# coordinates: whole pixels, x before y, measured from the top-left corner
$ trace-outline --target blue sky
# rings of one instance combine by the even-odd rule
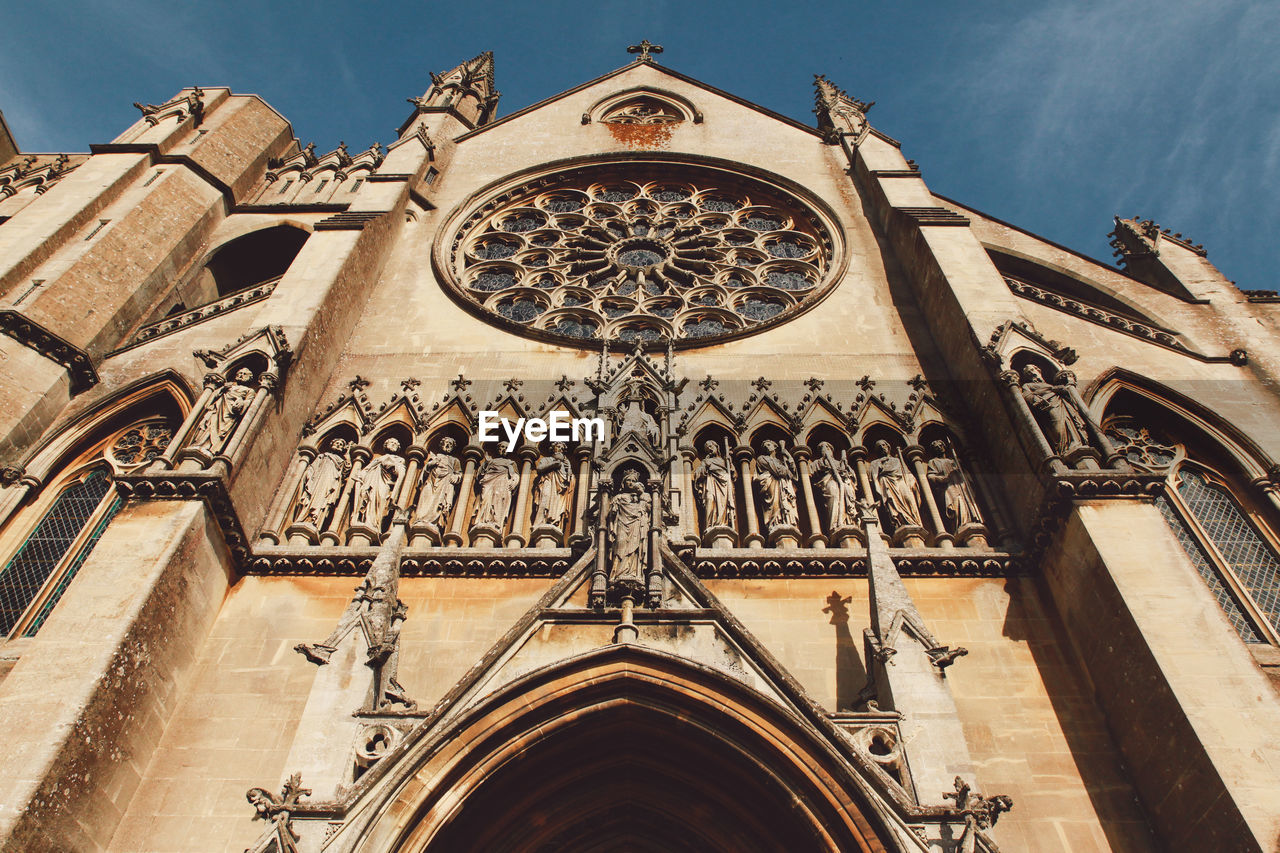
[[[869,117],[877,128],[899,139],[935,191],[1095,257],[1110,259],[1107,237],[1113,214],[1148,216],[1206,246],[1211,260],[1245,289],[1276,289],[1280,220],[1280,3],[1237,0],[1142,2],[1087,0],[1068,2],[703,2],[546,0],[518,2],[187,2],[111,0],[53,2],[13,15],[0,59],[0,106],[24,151],[78,151],[113,137],[136,118],[131,101],[161,102],[185,85],[222,85],[262,96],[291,121],[298,136],[325,151],[344,140],[354,149],[389,140],[409,111],[404,99],[426,91],[429,70],[443,71],[486,49],[495,50],[501,116],[627,63],[626,46],[646,37],[665,46],[662,64],[802,121],[812,123],[812,74],[824,73],[856,97],[877,102]]]

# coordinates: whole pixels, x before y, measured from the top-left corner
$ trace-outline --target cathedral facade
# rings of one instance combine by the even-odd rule
[[[1191,240],[1137,217],[1113,220],[1119,267],[1096,261],[932,192],[899,143],[868,123],[869,104],[816,77],[814,126],[782,116],[660,65],[646,40],[627,66],[501,118],[490,53],[435,75],[390,144],[321,153],[260,98],[217,88],[186,88],[86,155],[0,151],[0,605],[0,851],[351,853],[370,851],[1262,851],[1280,844],[1280,397],[1276,294],[1234,288]]]

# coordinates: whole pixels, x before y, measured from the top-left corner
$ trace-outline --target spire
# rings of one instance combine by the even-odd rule
[[[422,97],[409,99],[419,113],[438,112],[453,112],[473,127],[478,127],[492,120],[500,94],[496,89],[494,77],[494,59],[492,51],[486,51],[444,73],[429,72],[433,84]]]
[[[866,114],[876,102],[864,102],[850,96],[823,75],[815,75],[815,107],[814,111],[818,118],[818,126],[827,138],[828,143],[834,144],[843,135],[860,136],[867,127]]]

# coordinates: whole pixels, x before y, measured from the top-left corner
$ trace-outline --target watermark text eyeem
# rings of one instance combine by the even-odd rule
[[[570,413],[563,410],[552,410],[546,419],[538,418],[517,418],[514,423],[496,411],[483,410],[478,413],[478,437],[480,442],[502,441],[498,433],[499,425],[505,434],[507,442],[505,452],[510,453],[523,437],[525,441],[535,443],[547,439],[554,441],[584,441],[603,440],[605,433],[605,424],[602,418],[571,418]]]

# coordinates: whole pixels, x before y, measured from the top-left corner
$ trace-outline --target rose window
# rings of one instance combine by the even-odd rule
[[[697,346],[775,325],[813,306],[831,285],[835,230],[814,207],[775,185],[710,168],[636,163],[574,169],[500,194],[466,217],[448,245],[448,257],[436,259],[461,302],[477,313],[508,328],[559,343],[590,345],[603,339]]]

